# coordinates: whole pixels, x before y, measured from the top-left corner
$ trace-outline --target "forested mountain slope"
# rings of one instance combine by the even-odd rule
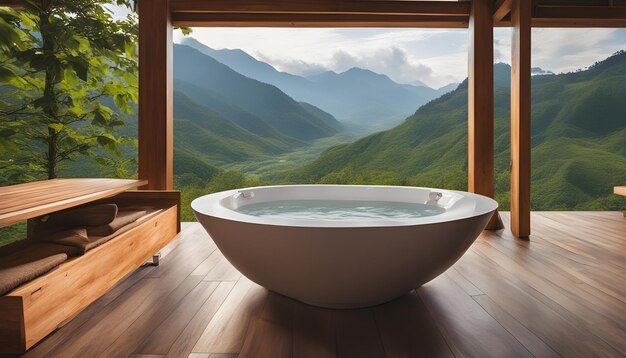
[[[626,184],[626,53],[621,52],[580,72],[532,77],[532,206],[534,210],[619,208],[623,200],[611,194],[613,186]],[[433,186],[465,190],[467,185],[467,80],[454,91],[420,108],[402,124],[390,130],[373,134],[355,142],[330,148],[316,160],[298,169],[278,175],[273,179],[294,182],[379,183]],[[509,115],[510,94],[508,85],[510,80],[510,66],[498,63],[495,67],[495,107],[496,195],[501,205],[508,208],[510,146]]]
[[[239,74],[227,66],[200,52],[190,47],[181,45],[174,45],[174,76],[176,89],[193,99],[198,103],[206,106],[217,112],[226,111],[221,107],[228,108],[229,113],[222,113],[241,125],[242,121],[255,122],[258,126],[268,125],[282,135],[299,140],[312,140],[333,135],[343,128],[341,124],[333,117],[327,114],[321,115],[305,107],[274,86],[266,84]]]

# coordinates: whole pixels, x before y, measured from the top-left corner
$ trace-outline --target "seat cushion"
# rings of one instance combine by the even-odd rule
[[[121,228],[134,222],[142,217],[147,215],[151,208],[143,206],[131,206],[127,207],[120,207],[114,220],[107,224],[93,227],[87,227],[87,232],[90,237],[94,236],[105,237],[113,234]]]
[[[78,254],[83,254],[87,251],[90,241],[87,235],[87,230],[84,228],[75,228],[73,229],[69,229],[52,234],[46,237],[42,240],[47,242],[60,245],[69,246],[75,248]]]
[[[45,223],[47,226],[62,227],[73,227],[98,226],[111,223],[116,217],[118,210],[117,204],[98,204],[72,208],[49,214]]]
[[[67,260],[69,256],[77,254],[75,248],[67,246],[45,243],[33,243],[28,245],[19,247],[16,251],[8,253],[4,252],[0,257],[0,295],[4,295],[17,287],[46,273]]]

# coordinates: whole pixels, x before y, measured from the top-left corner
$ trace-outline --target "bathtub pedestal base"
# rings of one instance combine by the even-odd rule
[[[409,293],[406,293],[391,299],[366,303],[350,304],[345,304],[341,305],[325,303],[317,303],[297,300],[300,302],[312,306],[328,309],[342,310],[361,309],[381,305],[394,301]]]

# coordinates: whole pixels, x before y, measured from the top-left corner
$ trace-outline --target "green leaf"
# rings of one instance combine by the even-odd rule
[[[15,152],[19,151],[19,147],[11,139],[12,136],[15,135],[16,131],[11,129],[2,129],[0,132],[0,155],[4,155],[11,152]]]
[[[83,81],[87,81],[88,75],[88,68],[87,64],[81,61],[77,61],[72,63],[73,68],[78,78],[79,78]]]
[[[98,142],[101,146],[105,146],[116,143],[116,140],[114,136],[108,133],[102,133],[96,137]]]
[[[64,125],[60,123],[50,123],[49,125],[48,123],[48,128],[50,128],[54,130],[57,133],[61,132],[64,128]]]
[[[20,88],[29,88],[29,83],[25,80],[12,68],[8,66],[0,67],[0,83],[6,84]]]
[[[177,27],[173,28],[176,29],[180,30],[183,35],[185,36],[190,35],[193,31],[193,29],[189,27],[184,27],[180,26],[182,27]]]

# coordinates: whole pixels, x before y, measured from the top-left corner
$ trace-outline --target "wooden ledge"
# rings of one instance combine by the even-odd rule
[[[2,200],[0,204],[0,227],[7,226],[18,222],[64,209],[81,205],[85,203],[112,196],[147,184],[147,180],[113,179],[99,179],[57,179],[34,182],[3,187],[0,187],[0,196]]]

